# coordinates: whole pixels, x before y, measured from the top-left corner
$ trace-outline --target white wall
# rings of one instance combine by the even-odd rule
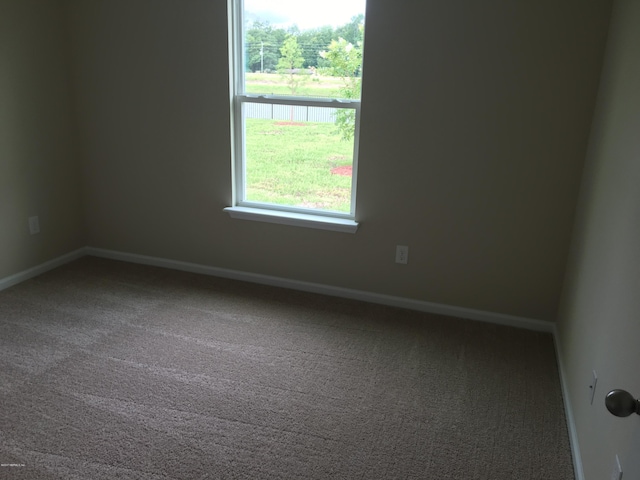
[[[614,7],[597,107],[593,125],[561,313],[558,326],[562,352],[562,360],[567,372],[570,398],[576,421],[586,480],[609,479],[616,453],[620,454],[625,480],[640,478],[640,415],[622,419],[609,415],[603,403],[607,392],[615,388],[626,389],[638,397],[640,392],[640,246],[640,3],[635,0],[616,0]],[[599,375],[595,403],[590,405],[588,399],[588,387],[593,368]]]
[[[84,245],[82,224],[80,166],[75,151],[70,98],[68,45],[66,35],[65,18],[58,2],[47,0],[0,0],[0,279],[39,264]],[[38,215],[40,220],[41,233],[32,237],[29,233],[27,217]]]
[[[88,243],[93,246],[533,318],[554,320],[558,305],[579,182],[600,70],[610,6],[609,0],[542,1],[464,0],[433,2],[372,0],[368,3],[357,216],[362,228],[353,235],[229,219],[221,210],[231,202],[231,176],[226,2],[205,0],[72,0],[68,1],[74,50],[74,77],[85,168]],[[410,263],[404,266],[394,264],[395,244],[410,245]]]

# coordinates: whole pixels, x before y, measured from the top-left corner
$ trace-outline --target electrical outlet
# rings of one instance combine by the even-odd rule
[[[408,262],[408,246],[398,245],[396,247],[396,257],[395,259],[396,263],[405,264],[409,263]]]
[[[614,464],[613,469],[611,475],[611,480],[622,480],[623,476],[623,473],[621,465],[619,459],[618,455],[616,455]]]
[[[597,381],[597,374],[595,370],[593,370],[592,373],[592,379],[589,388],[590,404],[593,404],[596,389]]]
[[[28,218],[29,230],[31,235],[37,234],[40,233],[39,221],[39,217],[37,216],[33,216]]]

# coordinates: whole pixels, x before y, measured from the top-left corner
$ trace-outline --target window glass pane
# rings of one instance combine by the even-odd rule
[[[245,123],[245,201],[268,203],[286,206],[350,213],[354,146],[354,122],[355,110],[321,107],[250,103],[243,103]]]
[[[362,70],[362,55],[364,39],[365,0],[244,0],[243,60],[245,74],[242,92],[250,94],[284,95],[298,97],[319,97],[359,99]]]

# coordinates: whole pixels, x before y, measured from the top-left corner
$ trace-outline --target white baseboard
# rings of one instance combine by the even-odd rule
[[[436,314],[462,318],[538,331],[553,333],[554,326],[552,322],[538,320],[429,302],[369,292],[295,280],[285,278],[245,272],[147,256],[88,247],[86,251],[87,255],[190,272],[297,290],[356,300]]]
[[[575,420],[573,413],[565,370],[563,360],[562,349],[556,328],[554,324],[553,334],[562,392],[562,395],[565,409],[565,413],[574,468],[575,480],[585,480],[581,455],[576,427]]]
[[[74,251],[51,260],[26,270],[22,271],[10,276],[0,279],[0,291],[39,275],[53,269],[80,258],[86,255],[86,248],[81,248]]]
[[[26,270],[0,280],[0,291],[87,255],[201,274],[303,291],[391,306],[429,313],[462,318],[532,330],[553,333],[555,325],[551,322],[473,309],[429,302],[370,292],[259,274],[166,259],[90,247],[84,247]]]

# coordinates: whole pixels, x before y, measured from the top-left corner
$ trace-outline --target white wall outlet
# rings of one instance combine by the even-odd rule
[[[396,257],[395,259],[396,263],[405,264],[409,263],[408,262],[408,246],[401,245],[397,245],[396,248]]]
[[[623,473],[621,465],[619,459],[618,455],[616,455],[614,464],[613,469],[611,475],[611,480],[622,480],[623,476]]]
[[[593,370],[592,373],[592,377],[591,382],[589,386],[589,394],[590,404],[594,404],[593,403],[595,397],[595,394],[597,382],[597,374],[595,370]]]
[[[37,234],[40,233],[39,221],[39,217],[37,216],[33,216],[28,218],[29,230],[31,235]]]

